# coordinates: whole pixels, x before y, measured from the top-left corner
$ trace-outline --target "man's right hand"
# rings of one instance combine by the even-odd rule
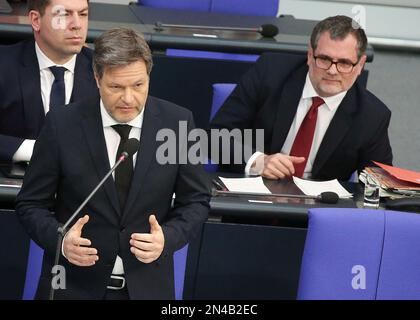
[[[90,266],[94,265],[99,258],[97,254],[97,249],[91,247],[91,240],[87,239],[81,237],[83,227],[89,220],[89,216],[85,215],[84,217],[79,219],[68,232],[64,237],[63,250],[65,256],[69,262],[75,265],[80,266]]]
[[[255,161],[255,163],[263,161],[264,165],[261,175],[262,177],[270,179],[282,179],[290,177],[294,175],[295,171],[294,164],[301,163],[305,161],[305,157],[299,157],[291,156],[279,153],[271,155],[262,155],[258,157]]]

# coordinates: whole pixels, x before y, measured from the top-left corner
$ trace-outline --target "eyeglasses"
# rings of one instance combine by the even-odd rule
[[[343,73],[350,73],[352,72],[354,67],[358,64],[359,60],[355,63],[351,63],[353,62],[347,60],[343,60],[333,61],[330,57],[326,56],[314,56],[315,63],[317,67],[324,70],[328,70],[334,64],[335,64],[338,72]]]

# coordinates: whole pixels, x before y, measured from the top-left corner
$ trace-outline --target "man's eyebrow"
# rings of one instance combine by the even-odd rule
[[[79,10],[75,10],[66,8],[65,11],[65,12],[69,13],[76,12],[81,13],[79,12],[84,12],[89,10],[89,7],[84,7],[86,8],[83,8]]]
[[[345,58],[341,59],[338,59],[335,61],[339,62],[343,62],[353,64],[355,63],[349,59]],[[327,55],[323,54],[320,54],[316,57],[326,58],[332,61],[334,61],[334,59]]]

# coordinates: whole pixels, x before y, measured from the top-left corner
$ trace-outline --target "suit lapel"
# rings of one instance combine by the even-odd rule
[[[312,175],[316,176],[320,171],[328,159],[335,150],[351,127],[353,118],[352,114],[356,111],[357,106],[356,91],[354,85],[347,93],[345,97],[339,106],[327,130],[317,153],[312,170]]]
[[[273,130],[270,153],[279,153],[287,137],[289,130],[294,118],[301,98],[306,76],[309,69],[305,66],[298,70],[289,78],[285,80],[285,84],[281,90],[281,96],[277,106],[276,107],[276,117]],[[275,101],[279,99],[274,99]]]
[[[127,215],[137,198],[138,193],[144,184],[145,177],[148,171],[152,159],[156,157],[157,144],[156,137],[158,130],[162,128],[161,121],[158,116],[159,112],[150,97],[145,107],[143,123],[141,133],[139,149],[137,155],[135,169],[134,171],[130,189],[124,210],[123,219],[126,219]]]
[[[22,63],[19,69],[20,87],[22,91],[23,101],[23,108],[26,128],[28,133],[34,134],[34,139],[39,133],[44,121],[45,115],[41,94],[40,74],[38,61],[36,56],[35,47],[35,41],[28,41],[23,44]]]
[[[93,75],[92,66],[90,62],[83,52],[83,48],[81,53],[77,55],[75,67],[74,76],[73,90],[71,96],[70,102],[73,103],[90,97],[93,92],[97,90],[96,83]]]
[[[99,181],[107,174],[110,169],[108,155],[103,132],[103,128],[100,110],[100,103],[98,98],[87,100],[85,109],[84,110],[84,116],[82,120],[82,125],[89,148],[91,158],[93,159],[94,165]],[[106,181],[103,186],[108,197],[117,215],[121,214],[114,182],[111,176]]]

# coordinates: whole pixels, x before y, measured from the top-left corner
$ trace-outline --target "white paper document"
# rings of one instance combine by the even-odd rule
[[[270,190],[266,187],[261,177],[243,178],[227,178],[219,177],[221,181],[222,181],[229,191],[234,192],[247,192],[258,193],[271,194]]]
[[[302,179],[296,177],[292,177],[294,182],[305,195],[316,196],[320,195],[323,192],[335,192],[341,198],[351,198],[352,194],[347,191],[338,181],[337,179],[326,181],[319,182],[315,181],[310,181]]]

